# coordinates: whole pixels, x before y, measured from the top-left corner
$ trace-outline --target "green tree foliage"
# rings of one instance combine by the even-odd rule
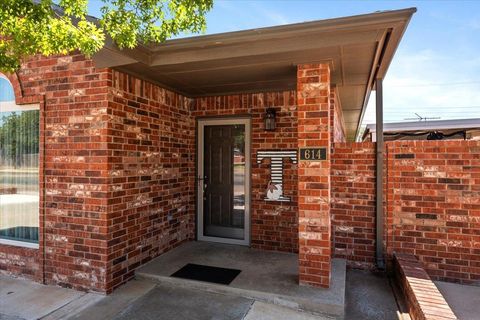
[[[110,37],[120,48],[133,48],[139,43],[161,42],[183,32],[200,32],[204,30],[206,25],[205,15],[213,7],[213,0],[102,0],[103,4],[101,10],[102,16],[97,20],[87,16],[88,0],[0,0],[0,71],[11,72],[18,69],[22,58],[36,54],[41,54],[46,56],[56,54],[67,54],[73,51],[78,50],[89,57],[103,47],[106,37]]]

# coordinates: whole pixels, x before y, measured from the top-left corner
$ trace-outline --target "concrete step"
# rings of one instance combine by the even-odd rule
[[[276,290],[262,290],[246,288],[239,288],[238,286],[224,285],[171,277],[163,274],[145,272],[141,269],[136,273],[136,277],[140,279],[149,279],[163,285],[204,291],[229,295],[239,296],[269,303],[285,307],[296,310],[301,310],[315,314],[337,318],[343,318],[345,311],[345,292],[346,262],[342,259],[333,259],[332,264],[332,285],[330,289],[315,288],[298,286],[298,290],[292,290],[291,295],[284,290],[282,293],[274,292]]]

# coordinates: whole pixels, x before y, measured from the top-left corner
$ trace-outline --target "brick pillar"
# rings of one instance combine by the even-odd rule
[[[109,239],[109,233],[113,217],[109,215],[108,207],[112,199],[110,185],[110,176],[112,169],[110,162],[113,157],[110,150],[115,141],[114,134],[109,134],[111,114],[108,109],[108,97],[111,84],[111,72],[106,69],[95,69],[92,61],[79,55],[63,57],[39,58],[35,63],[42,67],[53,66],[53,71],[46,72],[45,69],[29,68],[30,72],[25,78],[33,77],[30,73],[41,79],[43,74],[49,75],[44,82],[46,99],[45,114],[45,161],[44,165],[45,205],[44,232],[45,242],[45,282],[49,284],[57,284],[82,290],[106,292],[107,260],[112,259],[108,254],[107,247],[114,246],[116,239]],[[32,84],[27,81],[23,84],[28,88],[42,88]]]
[[[331,270],[331,240],[330,217],[330,137],[331,133],[330,126],[330,100],[330,72],[328,64],[298,65],[297,76],[298,133],[298,147],[322,147],[327,149],[327,159],[318,161],[299,161],[298,170],[298,197],[299,219],[299,284],[323,287],[329,287]]]

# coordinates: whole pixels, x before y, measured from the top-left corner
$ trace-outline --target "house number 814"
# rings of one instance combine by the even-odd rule
[[[300,148],[300,160],[309,161],[313,161],[326,160],[326,148],[319,148],[312,147],[308,148]]]

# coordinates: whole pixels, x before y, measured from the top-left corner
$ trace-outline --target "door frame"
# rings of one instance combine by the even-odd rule
[[[227,118],[203,118],[197,120],[197,164],[196,177],[197,199],[196,204],[197,236],[197,240],[203,241],[216,242],[249,246],[251,237],[250,231],[251,217],[250,213],[251,203],[251,152],[251,117],[229,117]],[[204,236],[203,191],[203,181],[199,178],[204,176],[204,130],[205,126],[220,125],[237,125],[235,124],[245,125],[245,177],[244,181],[245,187],[245,201],[244,240],[208,236]]]

